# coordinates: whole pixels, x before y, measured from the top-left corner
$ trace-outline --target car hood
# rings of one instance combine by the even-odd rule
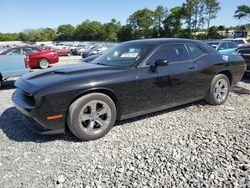
[[[16,81],[15,86],[30,94],[33,94],[49,87],[59,85],[57,84],[66,83],[64,84],[73,82],[72,81],[81,79],[84,80],[91,80],[91,79],[96,81],[96,78],[101,76],[108,75],[115,73],[119,73],[127,70],[127,69],[116,67],[106,66],[88,63],[84,63],[86,64],[79,64],[71,66],[66,66],[50,68],[45,70],[42,70],[27,74],[23,76],[19,79]]]

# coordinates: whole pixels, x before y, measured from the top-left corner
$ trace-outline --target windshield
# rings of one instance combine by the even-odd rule
[[[148,45],[143,44],[127,43],[123,43],[109,50],[105,53],[90,63],[105,65],[107,66],[111,66],[128,67],[134,66],[140,59],[144,57],[147,52],[150,48],[150,46]]]

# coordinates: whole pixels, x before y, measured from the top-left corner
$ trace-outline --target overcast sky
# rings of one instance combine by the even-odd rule
[[[158,5],[162,5],[170,9],[175,6],[182,5],[183,0],[110,0],[46,0],[39,1],[29,0],[0,0],[0,32],[4,33],[9,32],[20,32],[27,28],[46,28],[44,27],[56,28],[62,24],[69,24],[76,25],[81,23],[87,19],[99,21],[103,23],[108,22],[113,18],[115,18],[123,24],[125,24],[128,17],[134,12],[139,9],[142,9],[146,7],[150,9],[155,9]],[[212,21],[212,25],[220,25],[231,26],[248,23],[245,21],[240,21],[233,18],[234,11],[238,5],[245,4],[250,6],[250,0],[220,0],[222,8],[218,14],[218,18]]]

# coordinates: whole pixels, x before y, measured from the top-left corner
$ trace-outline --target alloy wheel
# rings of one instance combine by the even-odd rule
[[[81,127],[82,130],[88,134],[93,135],[99,134],[106,129],[109,124],[111,120],[111,109],[107,103],[103,101],[98,100],[94,100],[89,102],[82,108],[82,111],[80,112],[79,121],[82,126]]]
[[[217,101],[220,102],[225,100],[227,96],[229,88],[227,81],[223,79],[219,79],[216,83],[214,89],[214,96]]]

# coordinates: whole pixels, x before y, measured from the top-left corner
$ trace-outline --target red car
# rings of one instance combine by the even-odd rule
[[[50,47],[45,47],[46,50],[55,51],[57,52],[58,56],[70,56],[71,54],[70,50],[66,49],[57,49]]]
[[[245,44],[241,45],[238,49],[238,54],[242,56],[245,60],[246,65],[246,69],[245,74],[249,76],[250,76],[250,44]]]
[[[21,46],[23,47],[18,47],[12,48],[6,51],[1,53],[0,55],[27,55],[27,59],[28,65],[30,68],[38,68],[38,67],[43,69],[48,68],[50,64],[58,63],[59,59],[58,55],[56,51],[47,50],[40,48],[32,46]]]

